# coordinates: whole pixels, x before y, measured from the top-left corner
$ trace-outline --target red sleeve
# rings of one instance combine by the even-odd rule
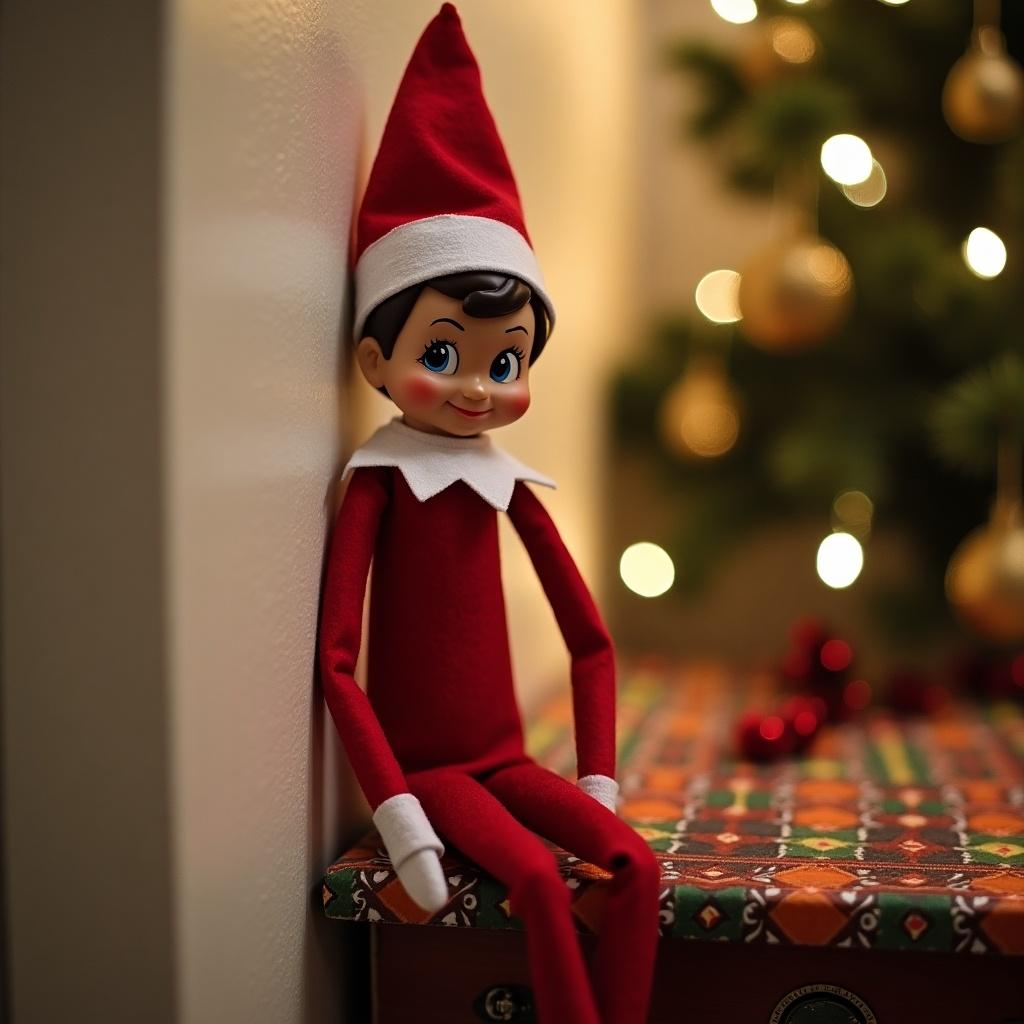
[[[365,591],[380,519],[389,499],[387,470],[374,468],[355,469],[335,522],[329,546],[323,594],[319,650],[322,683],[326,701],[364,794],[373,809],[389,797],[408,791],[404,776],[367,696],[353,679],[360,646]]]
[[[555,616],[571,657],[571,676],[576,736],[578,777],[597,774],[615,778],[615,665],[612,641],[591,595],[549,514],[539,500],[525,484],[517,482],[508,511],[510,518],[530,557]]]

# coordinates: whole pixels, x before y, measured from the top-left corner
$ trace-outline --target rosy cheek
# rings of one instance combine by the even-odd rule
[[[412,405],[417,406],[434,404],[442,398],[442,386],[430,378],[416,375],[405,380],[397,397]]]
[[[514,417],[518,418],[525,414],[529,407],[531,402],[530,392],[524,389],[515,392],[509,395],[507,401],[507,406],[508,410]]]

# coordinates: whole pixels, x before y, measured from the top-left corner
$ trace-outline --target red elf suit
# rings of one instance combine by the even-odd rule
[[[440,911],[449,895],[437,861],[443,849],[437,833],[509,887],[512,910],[525,922],[537,1012],[543,1024],[636,1024],[646,1019],[657,934],[659,873],[647,844],[615,815],[615,658],[610,638],[585,584],[552,521],[527,483],[554,484],[497,448],[485,434],[465,438],[427,433],[396,419],[373,435],[346,465],[348,487],[332,533],[323,600],[320,654],[325,697],[398,876],[424,909]],[[494,271],[516,276],[529,285],[553,315],[524,225],[514,178],[481,91],[479,72],[453,7],[447,3],[422,35],[400,86],[369,181],[356,229],[356,339],[376,305],[407,287],[461,271]],[[530,556],[570,652],[579,782],[575,785],[537,765],[526,753],[513,684],[499,557],[498,513],[507,514]],[[573,924],[569,891],[541,836],[611,873],[607,909],[590,986]],[[366,694],[355,683],[366,582],[372,568]]]

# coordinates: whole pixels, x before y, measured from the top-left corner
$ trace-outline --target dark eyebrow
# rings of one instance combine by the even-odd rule
[[[441,323],[447,323],[452,325],[461,331],[464,331],[464,327],[452,318],[442,317],[432,321],[431,326]]]
[[[516,326],[508,329],[506,329],[504,333],[511,333],[517,331],[521,331],[527,334],[529,333],[525,327],[521,325]]]

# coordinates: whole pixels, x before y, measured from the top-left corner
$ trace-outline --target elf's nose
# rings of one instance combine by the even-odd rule
[[[462,396],[473,401],[483,401],[487,399],[489,393],[481,375],[475,375],[468,378],[463,382],[462,389]]]

